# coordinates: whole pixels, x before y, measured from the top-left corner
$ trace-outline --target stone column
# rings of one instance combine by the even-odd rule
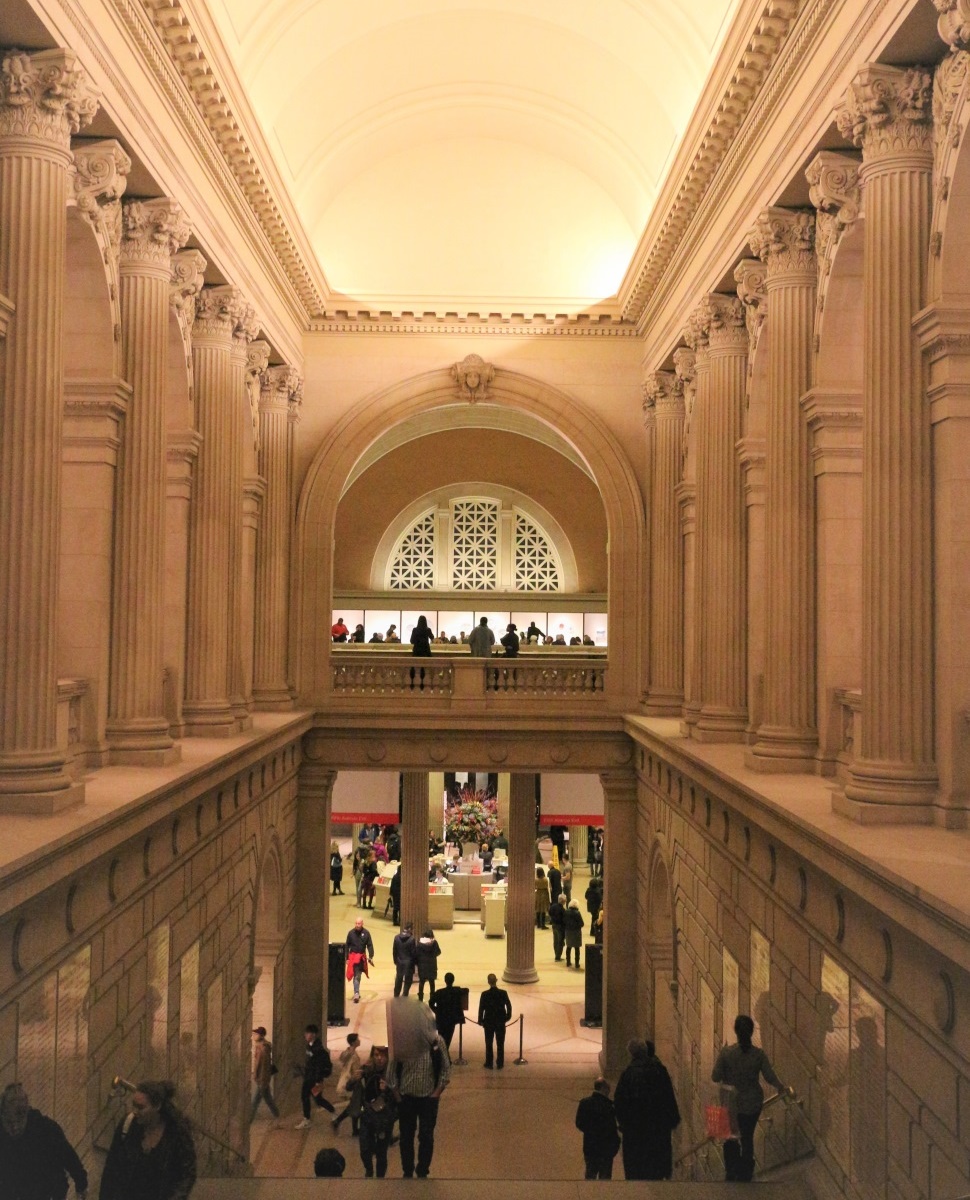
[[[708,331],[709,378],[707,382],[707,401],[700,409],[697,508],[697,568],[699,579],[699,664],[701,709],[693,735],[699,741],[741,741],[747,721],[746,684],[747,657],[745,510],[741,476],[737,460],[737,444],[744,432],[748,338],[743,308],[737,297],[713,293],[704,300],[699,319]]]
[[[643,560],[640,583],[642,589],[643,625],[645,632],[644,652],[641,657],[640,703],[646,707],[648,700],[652,667],[650,656],[651,635],[656,614],[652,610],[650,603],[651,597],[651,586],[654,570],[651,514],[648,512],[644,527]],[[654,399],[656,381],[653,374],[646,376],[642,384],[642,409],[644,433],[644,492],[647,497],[651,497],[653,488],[656,429],[656,417]]]
[[[13,305],[0,364],[0,595],[4,601],[0,608],[0,810],[47,813],[81,801],[85,790],[65,773],[65,755],[57,746],[56,648],[63,408],[63,364],[62,341],[71,135],[90,122],[98,108],[96,94],[73,52],[55,49],[34,53],[8,52],[0,62],[0,295]]]
[[[674,372],[656,372],[649,382],[654,418],[653,460],[650,487],[650,544],[651,548],[649,689],[646,708],[653,715],[679,715],[683,707],[684,691],[684,642],[683,541],[677,491],[681,477],[685,412],[682,381]]]
[[[234,330],[230,360],[230,378],[231,400],[228,418],[231,423],[229,454],[230,489],[228,602],[230,626],[229,649],[229,696],[238,731],[252,727],[252,695],[247,693],[245,665],[244,590],[244,447],[250,421],[246,375],[249,344],[260,330],[253,306],[245,303]]]
[[[752,250],[767,266],[766,286],[771,334],[769,349],[765,450],[765,547],[766,625],[763,718],[745,762],[751,768],[766,772],[803,772],[813,767],[818,738],[815,687],[816,637],[815,580],[815,494],[808,428],[799,402],[812,383],[813,335],[817,273],[814,214],[771,207],[761,213],[749,238]]]
[[[638,840],[637,831],[637,780],[632,772],[603,773],[600,777],[604,793],[604,869],[603,1042],[600,1066],[604,1073],[615,1077],[629,1060],[626,1048],[630,1038],[643,1036],[643,1030],[638,1027],[637,1005],[639,957],[628,949],[637,944],[637,914],[640,904],[635,892],[641,883],[636,868]]]
[[[931,821],[937,782],[933,740],[932,479],[930,420],[924,398],[922,363],[912,320],[922,307],[922,283],[927,257],[933,165],[931,79],[928,70],[867,64],[856,77],[837,116],[840,131],[861,147],[865,219],[864,287],[862,732],[860,753],[850,767],[844,798],[836,798],[836,807],[865,821]]]
[[[507,959],[502,979],[515,983],[535,983],[539,978],[535,965],[535,774],[512,774],[510,782],[508,899],[506,916],[507,938]]]
[[[685,736],[693,736],[701,706],[700,653],[703,573],[698,569],[698,550],[697,511],[698,481],[706,468],[707,448],[702,442],[708,418],[709,390],[709,363],[707,330],[694,311],[684,332],[689,358],[683,357],[678,372],[685,381],[685,397],[689,379],[691,403],[686,409],[685,431],[684,476],[678,495],[680,506],[685,562],[685,694],[682,729]]]
[[[428,845],[426,836],[429,786],[428,773],[409,771],[403,773],[403,791],[401,840],[402,846],[401,917],[402,925],[411,921],[418,937],[428,924]]]
[[[305,762],[300,767],[296,812],[296,871],[294,901],[293,1002],[291,1010],[297,1029],[308,1023],[315,1023],[325,1030],[327,1023],[328,999],[329,889],[327,885],[327,865],[329,861],[331,801],[336,773]]]
[[[120,282],[124,374],[133,389],[124,426],[117,494],[112,596],[112,630],[108,720],[106,730],[113,764],[163,765],[180,759],[180,749],[174,745],[164,712],[163,681],[166,451],[165,415],[171,258],[189,237],[190,227],[179,205],[166,197],[149,201],[128,201],[123,204]]]
[[[259,472],[266,486],[257,541],[256,576],[256,612],[253,695],[256,707],[265,710],[288,710],[294,705],[287,672],[288,628],[288,589],[291,527],[290,408],[302,389],[302,377],[287,365],[267,369],[262,373],[259,403]]]
[[[230,530],[234,510],[232,483],[232,439],[236,430],[231,365],[233,335],[240,318],[245,314],[245,303],[237,289],[230,286],[204,288],[198,297],[192,336],[196,421],[201,440],[196,465],[189,552],[185,699],[183,711],[188,736],[226,737],[236,733],[237,725],[229,697],[229,638],[233,634],[227,601],[227,580],[231,579]]]

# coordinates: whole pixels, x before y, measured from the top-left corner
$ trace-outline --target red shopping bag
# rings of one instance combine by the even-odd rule
[[[708,1138],[723,1140],[730,1139],[732,1135],[730,1116],[727,1106],[710,1104],[705,1107],[705,1117],[706,1133]]]

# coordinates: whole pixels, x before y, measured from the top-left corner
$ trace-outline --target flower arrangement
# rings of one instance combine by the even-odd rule
[[[446,808],[445,819],[446,839],[454,843],[474,843],[478,845],[493,838],[499,832],[497,799],[485,790],[477,790],[467,786],[461,789]]]

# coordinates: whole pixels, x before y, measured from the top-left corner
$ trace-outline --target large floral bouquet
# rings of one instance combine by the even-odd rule
[[[462,788],[454,799],[449,802],[445,816],[446,838],[453,843],[475,843],[479,845],[495,836],[498,831],[498,811],[497,800],[487,790],[477,790],[467,786]]]

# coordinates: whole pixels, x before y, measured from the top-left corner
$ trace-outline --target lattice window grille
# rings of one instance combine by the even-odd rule
[[[418,519],[401,540],[393,559],[388,588],[396,590],[418,590],[433,589],[435,585],[435,540],[436,528],[435,511],[432,509]]]
[[[517,591],[548,592],[560,591],[562,586],[560,569],[556,558],[546,537],[536,525],[522,513],[516,510],[515,518],[514,586]]]
[[[495,501],[479,499],[455,500],[453,507],[452,586],[454,590],[495,590],[498,582],[499,506]]]

